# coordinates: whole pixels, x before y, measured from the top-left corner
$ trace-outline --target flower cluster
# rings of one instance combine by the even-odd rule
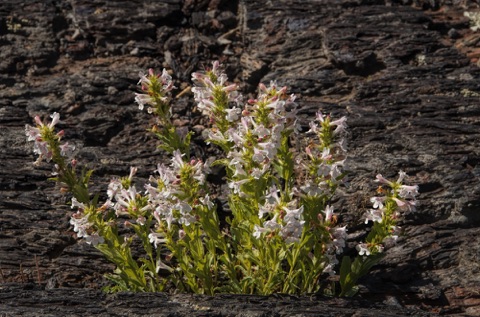
[[[242,96],[238,91],[238,85],[234,84],[227,84],[227,76],[224,71],[221,64],[215,60],[211,69],[204,72],[196,72],[192,73],[192,80],[195,86],[192,89],[199,110],[209,117],[211,122],[215,124],[219,130],[211,131],[210,139],[214,140],[219,137],[222,141],[225,139],[223,135],[230,125],[230,122],[238,121],[241,109],[237,107],[242,102]],[[230,103],[234,103],[234,107],[230,108]]]
[[[143,110],[145,105],[151,106],[146,110],[150,113],[155,113],[161,116],[163,116],[170,113],[169,103],[171,96],[171,91],[175,88],[173,84],[172,78],[164,68],[161,74],[156,74],[153,69],[149,69],[148,74],[140,73],[140,79],[138,83],[142,88],[145,93],[141,94],[139,93],[135,93],[135,102],[139,105],[139,109]]]
[[[338,262],[337,255],[342,253],[346,237],[346,227],[337,227],[332,208],[326,205],[343,179],[346,148],[344,138],[346,127],[346,117],[334,121],[320,112],[316,116],[316,122],[310,124],[310,131],[316,134],[317,142],[308,145],[303,154],[299,154],[295,165],[290,142],[300,129],[297,120],[297,106],[295,95],[287,95],[287,87],[279,87],[273,80],[269,86],[260,84],[257,98],[248,100],[241,108],[238,102],[228,109],[226,103],[220,107],[223,111],[219,111],[218,103],[211,96],[216,96],[216,91],[233,92],[233,86],[226,82],[226,75],[219,71],[219,66],[214,64],[216,78],[222,78],[215,85],[203,84],[194,90],[200,108],[210,115],[212,126],[208,134],[210,142],[218,145],[225,150],[226,158],[223,162],[227,172],[227,182],[231,191],[230,204],[234,214],[232,226],[250,223],[247,230],[251,230],[253,237],[275,243],[283,243],[285,248],[295,249],[302,245],[308,231],[314,231],[316,244],[309,252],[316,253],[316,248],[325,250],[320,257],[315,259],[319,273],[334,273],[334,267]],[[223,100],[233,100],[225,94]],[[235,92],[235,100],[241,100]],[[206,102],[203,96],[211,97]],[[247,245],[253,242],[243,241]],[[305,178],[297,178],[303,174]],[[200,77],[196,73],[194,78]]]
[[[72,199],[71,208],[77,208],[77,212],[72,215],[70,220],[70,224],[74,227],[74,232],[78,233],[76,237],[85,239],[86,243],[90,244],[95,246],[105,241],[103,237],[95,230],[95,223],[89,219],[94,211],[91,206],[86,206],[85,204],[81,203],[74,197]],[[109,203],[108,201],[102,208],[106,208]]]
[[[205,191],[205,184],[206,174],[209,169],[208,165],[199,160],[192,159],[188,162],[183,161],[181,153],[176,151],[172,160],[171,168],[159,163],[156,171],[158,175],[157,177],[151,176],[149,181],[152,183],[146,185],[148,196],[149,205],[152,210],[157,221],[157,228],[161,228],[162,224],[166,223],[169,230],[171,227],[172,223],[188,226],[196,221],[196,212],[200,207],[213,208],[213,204],[210,200],[209,196]]]
[[[287,203],[283,202],[279,196],[279,192],[275,185],[271,187],[265,196],[265,203],[260,206],[258,216],[262,220],[266,215],[270,215],[271,219],[263,222],[263,227],[255,224],[254,229],[253,236],[258,239],[265,233],[269,234],[278,233],[286,243],[290,243],[299,242],[304,226],[305,221],[303,219],[303,206],[296,208],[298,204],[295,200],[292,200]]]
[[[278,89],[275,82],[271,82],[269,88],[261,83],[259,97],[253,100],[249,100],[242,113],[240,124],[234,126],[227,131],[227,139],[232,145],[227,155],[230,162],[228,166],[233,174],[229,186],[239,192],[239,185],[243,181],[250,178],[259,179],[268,171],[275,162],[283,138],[288,136],[295,129],[296,121],[296,105],[294,95],[286,96],[286,87]]]
[[[75,146],[68,144],[68,142],[60,143],[61,139],[65,132],[62,130],[57,133],[54,132],[54,128],[60,119],[60,115],[56,112],[51,115],[52,120],[48,125],[44,124],[38,116],[35,117],[36,127],[33,127],[27,124],[25,127],[25,131],[28,141],[34,141],[34,153],[39,155],[38,159],[36,162],[37,166],[44,158],[48,163],[55,155],[57,159],[61,157],[70,158],[75,150]]]
[[[346,144],[345,137],[347,125],[346,124],[346,117],[341,117],[340,119],[332,121],[330,117],[318,112],[314,121],[310,121],[310,130],[306,133],[314,133],[318,139],[318,143],[312,142],[307,146],[305,151],[307,158],[298,161],[307,172],[306,178],[302,180],[302,185],[300,185],[300,189],[303,194],[309,196],[328,195],[335,191],[336,187],[341,183],[345,172],[346,150]],[[336,142],[332,142],[335,138],[340,140]]]
[[[138,168],[132,167],[127,177],[111,179],[107,189],[108,199],[101,205],[98,201],[100,195],[92,195],[87,188],[92,170],[83,169],[77,174],[78,162],[71,158],[74,147],[62,142],[63,130],[55,134],[54,129],[60,117],[54,112],[51,124],[45,124],[35,116],[36,127],[26,126],[25,132],[29,141],[34,141],[34,152],[39,155],[38,164],[43,158],[56,164],[56,179],[64,190],[72,194],[71,207],[76,210],[69,221],[78,237],[96,247],[110,261],[116,265],[116,271],[106,277],[115,285],[109,290],[150,291],[169,290],[213,294],[219,292],[268,294],[275,292],[290,293],[312,293],[326,287],[321,276],[338,272],[341,256],[340,275],[341,297],[355,294],[355,283],[379,260],[384,248],[397,239],[399,230],[397,222],[401,215],[415,210],[418,187],[403,184],[406,175],[403,171],[395,183],[377,175],[380,196],[371,198],[373,206],[366,215],[366,223],[373,222],[373,227],[366,239],[356,247],[359,255],[353,261],[342,253],[346,246],[347,226],[341,224],[341,215],[334,212],[333,201],[338,187],[345,183],[347,152],[345,138],[347,126],[345,117],[335,120],[319,111],[309,126],[307,144],[300,139],[296,98],[273,81],[267,86],[260,83],[257,97],[244,102],[236,84],[230,84],[220,62],[215,62],[209,71],[192,73],[194,97],[199,109],[208,117],[211,125],[207,132],[207,142],[219,146],[224,152],[224,156],[212,163],[191,157],[190,142],[192,132],[181,134],[171,120],[171,92],[174,87],[172,78],[165,69],[160,75],[150,69],[147,74],[140,73],[141,93],[135,94],[135,100],[141,110],[148,105],[148,112],[157,117],[157,124],[150,130],[160,139],[160,147],[172,155],[170,165],[160,164],[141,190],[133,183]],[[211,163],[225,167],[227,192],[218,199],[226,198],[228,205],[224,213],[225,221],[221,222],[207,180]],[[131,248],[140,246],[144,249],[133,252]]]
[[[376,177],[376,182],[382,184],[376,192],[385,194],[382,196],[375,196],[370,199],[374,207],[368,210],[365,217],[365,225],[370,221],[374,223],[374,228],[377,234],[371,238],[367,238],[367,242],[358,244],[357,249],[360,255],[367,255],[383,252],[385,245],[393,244],[397,240],[400,229],[396,224],[398,219],[403,215],[416,210],[416,197],[418,194],[418,185],[413,186],[402,184],[403,180],[407,177],[406,172],[400,171],[398,179],[394,182],[386,179],[379,173]],[[383,189],[384,184],[391,189]]]

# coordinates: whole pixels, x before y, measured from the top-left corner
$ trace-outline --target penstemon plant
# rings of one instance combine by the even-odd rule
[[[70,222],[78,236],[97,248],[117,269],[106,277],[112,282],[105,291],[126,291],[153,292],[158,291],[189,292],[212,295],[218,293],[268,294],[276,293],[305,294],[329,289],[330,295],[351,296],[356,293],[358,279],[365,275],[382,257],[384,249],[394,243],[400,231],[397,223],[404,213],[414,211],[419,187],[401,184],[407,175],[402,171],[397,181],[390,181],[377,174],[377,181],[382,185],[377,192],[385,196],[371,198],[373,206],[366,215],[366,223],[372,220],[373,226],[365,241],[357,244],[358,255],[353,259],[342,254],[346,246],[347,228],[341,225],[331,203],[338,187],[345,183],[347,152],[345,138],[347,126],[345,117],[336,120],[318,111],[305,138],[301,138],[295,96],[272,81],[269,86],[260,83],[257,97],[244,102],[236,84],[230,84],[220,62],[215,62],[210,70],[192,73],[194,98],[199,108],[210,121],[206,142],[216,146],[224,153],[221,159],[204,161],[191,155],[190,143],[193,132],[181,135],[171,120],[171,92],[174,88],[172,78],[165,69],[160,75],[151,70],[140,76],[141,92],[134,97],[141,111],[145,108],[158,122],[150,129],[159,139],[161,148],[171,155],[171,165],[159,164],[142,190],[137,190],[134,181],[137,168],[132,167],[127,177],[111,179],[107,189],[107,200],[99,203],[100,194],[90,194],[88,186],[92,171],[82,167],[73,157],[74,147],[62,142],[63,130],[55,134],[55,126],[59,119],[59,113],[52,114],[52,120],[48,125],[35,116],[36,127],[25,125],[28,141],[34,141],[34,152],[40,156],[35,164],[40,164],[43,159],[55,162],[54,179],[64,192],[70,193],[73,212]],[[206,181],[211,165],[220,165],[225,169],[228,192],[216,195]],[[228,203],[225,223],[220,221],[214,198],[225,199]],[[328,286],[328,276],[339,270],[340,290]]]

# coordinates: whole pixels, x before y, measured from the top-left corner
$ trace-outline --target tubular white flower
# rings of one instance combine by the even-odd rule
[[[410,199],[414,199],[418,194],[418,189],[419,189],[418,185],[411,186],[405,185],[401,185],[399,191],[399,196],[403,198]]]
[[[163,244],[167,242],[167,239],[165,239],[163,234],[153,232],[148,235],[148,236],[150,243],[154,244],[155,249],[157,249],[159,245]]]
[[[241,112],[241,109],[235,107],[231,109],[226,109],[227,115],[226,114],[226,119],[230,122],[234,122],[239,120]]]
[[[376,180],[374,181],[381,183],[381,184],[385,184],[391,187],[393,186],[393,183],[390,181],[384,178],[381,174],[377,174],[376,176]]]
[[[89,244],[93,246],[104,243],[104,238],[96,233],[91,235],[85,236],[85,240],[87,244]]]
[[[80,211],[71,216],[70,223],[70,224],[74,226],[74,232],[78,233],[77,234],[77,237],[80,238],[87,237],[88,235],[88,231],[91,225],[88,220],[88,216],[85,215]]]
[[[370,200],[373,204],[373,207],[374,209],[381,208],[379,209],[383,208],[386,197],[371,197]]]
[[[368,213],[366,215],[365,224],[368,224],[369,221],[382,223],[383,219],[384,209],[382,208],[378,209],[369,209]]]
[[[50,116],[52,119],[51,123],[49,124],[49,128],[52,130],[57,123],[59,122],[60,118],[60,114],[56,112],[55,112],[51,115]]]
[[[345,242],[347,237],[347,231],[346,226],[342,227],[333,228],[331,233],[333,238],[332,243],[335,249],[336,254],[341,254],[346,244]]]
[[[109,199],[111,200],[116,197],[123,188],[123,187],[120,180],[117,178],[115,178],[111,180],[108,186],[107,194]]]
[[[359,243],[361,244],[357,244],[356,248],[358,252],[359,255],[361,256],[366,255],[364,256],[369,256],[371,253],[367,244],[363,243]]]
[[[66,143],[60,145],[61,156],[69,158],[72,157],[73,153],[75,149],[75,146],[73,145],[68,144],[68,142],[64,142]]]
[[[325,215],[325,221],[331,222],[329,221],[331,221],[334,214],[334,210],[333,206],[327,205],[324,211]]]

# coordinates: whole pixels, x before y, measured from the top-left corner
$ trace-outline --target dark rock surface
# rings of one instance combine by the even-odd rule
[[[470,30],[464,11],[479,12],[477,1],[298,0],[279,1],[229,0],[99,1],[95,0],[31,1],[2,0],[0,7],[0,316],[152,315],[233,316],[400,316],[433,314],[467,316],[480,316],[480,101],[479,79],[480,35]],[[62,116],[60,126],[79,149],[78,157],[96,169],[94,189],[103,191],[111,175],[127,175],[130,164],[141,167],[140,176],[148,176],[158,161],[166,159],[155,148],[156,141],[144,133],[151,119],[132,102],[139,70],[172,68],[179,92],[191,85],[190,74],[220,57],[226,66],[231,80],[243,83],[245,92],[254,92],[258,83],[275,79],[298,95],[303,123],[318,110],[348,116],[351,176],[350,185],[338,202],[353,242],[368,230],[361,217],[375,188],[372,180],[378,172],[393,178],[400,168],[405,170],[420,187],[420,205],[417,212],[409,215],[402,225],[406,233],[362,282],[360,295],[354,300],[296,297],[221,296],[213,298],[189,295],[137,294],[104,295],[98,290],[105,282],[101,277],[113,268],[96,250],[77,240],[68,223],[70,211],[58,189],[44,180],[52,173],[49,165],[33,168],[34,155],[24,136],[24,123],[32,124],[34,115],[44,117],[57,110]],[[201,130],[202,120],[195,111],[189,93],[176,99],[177,123]]]

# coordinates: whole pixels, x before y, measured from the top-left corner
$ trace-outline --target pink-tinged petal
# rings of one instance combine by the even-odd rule
[[[56,112],[54,112],[50,117],[52,118],[52,122],[49,125],[50,128],[52,128],[59,122],[60,118],[60,114]]]
[[[40,138],[41,138],[40,130],[38,128],[34,127],[31,126],[27,124],[25,127],[25,132],[28,141],[36,141]]]
[[[400,170],[399,172],[399,176],[397,180],[398,185],[399,184],[402,183],[403,179],[408,175],[405,172]]]
[[[376,180],[374,181],[384,184],[388,184],[386,185],[392,186],[393,184],[392,182],[384,178],[381,174],[377,174],[376,176]]]
[[[37,114],[34,119],[37,125],[40,126],[44,126],[44,125],[39,116]]]
[[[327,205],[324,212],[325,214],[325,221],[331,221],[332,218],[334,213],[334,209],[333,206]]]
[[[400,187],[399,194],[401,197],[406,198],[416,198],[414,197],[418,195],[418,189],[419,189],[418,185],[411,186],[405,185],[401,185]]]

